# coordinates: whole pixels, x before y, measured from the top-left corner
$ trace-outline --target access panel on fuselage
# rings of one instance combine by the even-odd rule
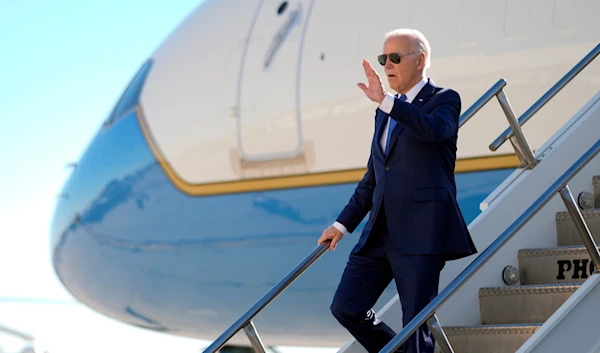
[[[274,0],[263,0],[258,6],[254,21],[251,27],[242,62],[238,95],[237,127],[239,152],[243,160],[253,162],[297,157],[302,151],[303,146],[301,121],[298,108],[298,64],[302,49],[303,38],[313,0],[288,1]]]

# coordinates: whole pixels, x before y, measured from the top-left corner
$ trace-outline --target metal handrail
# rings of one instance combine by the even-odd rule
[[[496,97],[510,125],[516,132],[514,136],[510,138],[516,154],[520,161],[520,167],[534,168],[537,164],[537,160],[533,152],[530,147],[528,142],[520,127],[504,89],[506,82],[504,79],[500,79],[459,117],[459,128],[463,126],[475,114],[494,97]]]
[[[329,240],[318,246],[280,281],[267,293],[261,298],[221,335],[209,346],[202,352],[207,353],[214,353],[223,347],[222,346],[238,332],[248,326],[246,332],[256,350],[255,344],[262,346],[255,328],[251,320],[259,313],[290,285],[307,269],[315,262],[329,249],[330,242]]]
[[[507,242],[545,205],[549,202],[554,195],[560,192],[565,201],[565,193],[569,195],[570,202],[575,202],[567,186],[568,182],[600,152],[600,139],[590,148],[566,171],[515,221],[463,271],[437,296],[420,312],[382,349],[379,353],[393,353],[422,325],[469,279]],[[600,264],[600,254],[591,237],[589,230],[586,226],[588,241],[584,241],[585,245],[592,258],[593,262]],[[573,217],[576,224],[583,221],[579,209],[575,207],[577,218]],[[574,211],[571,206],[568,211]]]
[[[267,293],[262,297],[233,324],[210,345],[202,353],[214,353],[220,349],[237,333],[243,328],[256,352],[264,352],[265,350],[252,319],[259,313],[290,285],[307,269],[323,255],[329,247],[330,241],[326,241],[315,249]],[[463,125],[486,104],[494,97],[498,97],[506,85],[505,79],[500,79],[487,91],[466,111],[459,118],[459,128]],[[436,320],[432,320],[431,325],[439,325]],[[439,334],[443,336],[443,332],[440,325]],[[499,99],[501,106],[503,102]]]
[[[259,353],[266,352],[252,319],[260,312],[326,252],[329,246],[330,240],[325,243],[320,245],[261,298],[233,324],[207,348],[202,353],[214,353],[221,348],[237,333],[243,329],[248,337],[255,351]],[[489,89],[459,117],[459,128],[469,120],[486,104],[494,97],[497,98],[510,124],[516,127],[516,119],[504,92],[503,89],[506,85],[505,79],[500,79]],[[524,150],[528,149],[527,143],[524,137],[518,135],[514,143],[517,154],[521,160],[526,162],[531,168],[536,164],[533,155],[529,160]],[[443,330],[434,316],[429,322],[434,330],[438,327],[436,332],[440,337],[446,339]],[[445,351],[452,352],[451,346]],[[522,149],[520,146],[526,146]]]
[[[553,86],[526,111],[518,120],[520,126],[522,126],[560,91],[591,62],[600,54],[600,43],[591,51]],[[513,129],[509,127],[488,146],[491,151],[496,151],[500,146],[514,135]]]
[[[504,79],[500,79],[487,91],[466,111],[460,116],[459,121],[459,129],[463,125],[486,104],[492,99],[506,86],[506,82]]]
[[[265,352],[264,346],[253,323],[252,319],[257,315],[327,251],[330,241],[320,245],[261,298],[232,325],[208,347],[202,353],[214,353],[221,348],[238,332],[243,329],[255,350],[260,353]],[[478,111],[494,97],[497,98],[511,126],[516,132],[506,138],[511,140],[516,153],[523,165],[532,168],[537,165],[537,161],[526,139],[521,130],[519,122],[516,118],[504,90],[507,83],[504,79],[500,79],[489,89],[459,117],[459,128],[472,118]],[[463,284],[461,282],[448,296],[453,294]],[[483,252],[471,265],[481,259],[483,255],[489,253]],[[422,323],[432,318],[433,310]],[[577,228],[587,230],[585,223]],[[598,253],[598,268],[600,268],[600,253]],[[437,321],[432,319],[431,325],[435,326]],[[478,266],[482,265],[488,260],[485,258]],[[451,284],[455,283],[460,277],[459,275]],[[443,331],[440,327],[440,333],[443,337]],[[564,200],[569,195],[562,195]],[[416,319],[424,315],[415,317],[411,323]],[[472,274],[463,279],[468,279]],[[447,351],[452,351],[451,346]],[[496,252],[497,248],[489,256]],[[467,269],[473,268],[470,265]],[[439,305],[443,304],[446,298]],[[427,306],[424,310],[431,307]],[[405,337],[400,344],[404,342]],[[480,267],[476,267],[475,271]]]

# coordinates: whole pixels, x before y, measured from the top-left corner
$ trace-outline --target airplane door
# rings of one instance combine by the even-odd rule
[[[303,149],[302,129],[298,101],[298,87],[299,65],[304,33],[313,0],[284,1],[280,0],[262,0],[258,6],[254,22],[250,29],[241,68],[237,105],[238,145],[242,160],[257,162],[271,160],[293,158],[299,155]]]

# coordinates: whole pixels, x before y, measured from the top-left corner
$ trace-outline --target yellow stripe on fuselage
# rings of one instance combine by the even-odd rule
[[[282,189],[350,183],[356,183],[361,180],[366,172],[366,168],[288,176],[235,181],[195,184],[191,184],[184,181],[172,168],[157,145],[149,129],[141,108],[138,105],[136,115],[145,139],[156,159],[172,183],[181,191],[192,196],[203,196],[236,193]],[[515,168],[519,165],[519,161],[515,154],[461,159],[456,160],[455,172],[459,173],[510,168]]]

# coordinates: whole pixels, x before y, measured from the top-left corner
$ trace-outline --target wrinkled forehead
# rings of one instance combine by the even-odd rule
[[[395,53],[399,53],[403,54],[408,53],[415,50],[414,44],[410,37],[406,36],[393,36],[388,38],[384,41],[383,50],[384,54]]]

